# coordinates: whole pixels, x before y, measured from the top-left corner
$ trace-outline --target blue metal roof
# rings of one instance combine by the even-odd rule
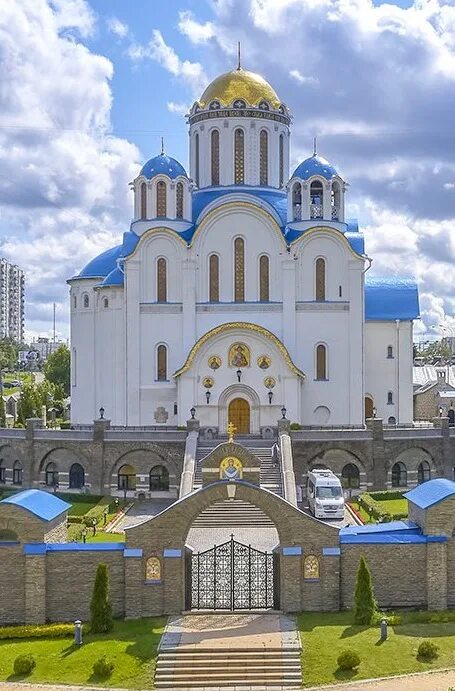
[[[122,271],[117,267],[113,269],[99,285],[100,287],[123,286],[124,282],[124,275]]]
[[[411,320],[420,317],[418,291],[415,281],[411,278],[389,277],[378,277],[367,274],[365,284],[365,319],[374,321],[387,320]]]
[[[0,504],[6,504],[20,507],[32,513],[44,521],[50,521],[69,509],[71,505],[50,493],[35,489],[30,489],[3,499]]]
[[[421,528],[416,524],[410,521],[394,521],[386,523],[344,527],[340,531],[340,544],[423,544],[429,542],[439,542],[448,540],[443,536],[427,536],[423,534]]]
[[[455,496],[455,482],[444,478],[439,478],[430,480],[419,485],[405,494],[404,497],[419,507],[425,509],[438,503],[452,496]]]
[[[177,160],[163,153],[148,160],[140,171],[140,175],[144,176],[148,179],[150,179],[157,175],[161,174],[166,175],[172,179],[182,176],[187,177],[185,169]]]
[[[118,258],[122,255],[123,245],[121,244],[105,251],[90,261],[80,272],[75,278],[92,278],[105,277],[116,267]]]
[[[201,214],[210,203],[227,195],[238,194],[245,194],[251,196],[253,201],[259,199],[269,205],[279,218],[281,222],[280,225],[284,227],[287,221],[287,192],[271,188],[261,188],[242,185],[231,185],[233,186],[219,187],[200,190],[193,193],[192,198],[193,224],[197,222]]]
[[[316,154],[315,154],[306,159],[298,165],[293,174],[291,179],[296,177],[301,179],[306,180],[315,175],[318,175],[328,180],[329,180],[338,175],[336,168],[324,158]]]

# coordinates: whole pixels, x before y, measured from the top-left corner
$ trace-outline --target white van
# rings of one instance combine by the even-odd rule
[[[318,519],[331,518],[340,519],[344,518],[344,500],[341,483],[338,477],[330,469],[314,469],[308,473],[307,482],[307,498],[310,511]]]

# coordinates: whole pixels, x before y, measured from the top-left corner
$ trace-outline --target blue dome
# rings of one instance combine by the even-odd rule
[[[329,180],[338,175],[336,169],[324,158],[316,154],[308,158],[301,163],[299,165],[295,170],[291,178],[297,177],[306,180],[315,175],[321,176],[328,180]]]
[[[150,179],[157,175],[161,174],[166,175],[172,179],[182,176],[187,177],[184,167],[175,159],[164,154],[161,154],[149,160],[142,168],[140,174],[144,176],[148,179]]]
[[[116,260],[122,253],[122,244],[115,247],[105,251],[90,261],[80,272],[76,278],[105,277],[118,266]]]

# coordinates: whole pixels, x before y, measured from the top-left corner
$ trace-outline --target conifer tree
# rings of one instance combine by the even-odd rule
[[[109,584],[109,574],[107,564],[100,563],[97,569],[90,608],[91,614],[91,632],[96,633],[106,633],[112,630],[113,626],[112,611],[112,606],[110,601]]]
[[[374,596],[371,574],[367,565],[366,561],[363,556],[360,559],[357,575],[356,585],[354,599],[354,619],[356,624],[368,625],[372,623],[372,620],[377,608],[376,602]]]

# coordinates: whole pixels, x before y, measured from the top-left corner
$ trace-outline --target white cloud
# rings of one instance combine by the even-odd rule
[[[128,186],[138,169],[140,156],[136,147],[127,141],[111,135],[110,115],[112,100],[110,84],[113,70],[110,60],[93,53],[78,40],[75,31],[87,36],[96,21],[85,2],[54,2],[50,4],[44,0],[11,0],[0,7],[0,63],[7,68],[0,71],[0,106],[2,126],[0,130],[0,223],[1,230],[0,253],[21,266],[26,271],[26,328],[30,331],[46,330],[53,300],[57,302],[57,313],[64,322],[58,329],[67,332],[67,294],[66,279],[81,269],[88,260],[104,249],[118,243],[122,232],[128,228],[132,201]]]
[[[115,35],[120,39],[124,38],[128,35],[129,31],[128,25],[120,20],[116,17],[111,17],[106,22],[108,30]]]
[[[183,103],[176,103],[171,101],[167,103],[167,107],[169,111],[170,112],[179,115],[185,115],[189,112],[190,108],[191,107],[187,104]]]
[[[179,20],[178,27],[181,33],[185,35],[190,39],[192,43],[197,44],[204,43],[214,37],[214,29],[211,22],[199,23],[195,20],[191,11],[181,11],[179,14]]]
[[[300,84],[305,84],[314,85],[319,83],[319,81],[316,77],[312,76],[305,76],[297,69],[292,69],[289,73],[292,78]]]

